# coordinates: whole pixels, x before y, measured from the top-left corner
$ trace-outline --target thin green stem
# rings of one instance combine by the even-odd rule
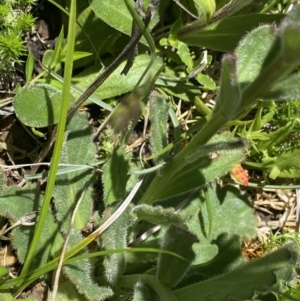
[[[34,257],[43,229],[48,212],[55,182],[63,144],[65,133],[66,121],[69,104],[72,73],[73,65],[73,56],[75,41],[76,6],[76,0],[71,0],[69,23],[68,43],[67,47],[66,60],[64,74],[65,75],[62,96],[62,102],[60,116],[58,126],[57,140],[56,140],[52,162],[50,168],[49,176],[44,199],[39,218],[35,230],[33,239],[30,245],[28,253],[20,276],[25,276],[27,275]]]

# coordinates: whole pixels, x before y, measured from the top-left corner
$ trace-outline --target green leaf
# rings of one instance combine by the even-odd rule
[[[193,61],[191,55],[190,56],[190,51],[188,47],[185,43],[179,42],[181,41],[175,40],[172,44],[172,40],[170,37],[170,44],[171,46],[176,48],[177,49],[177,53],[184,64],[186,65],[188,69],[192,69],[193,65]]]
[[[7,191],[8,186],[7,185],[7,179],[8,181],[6,173],[2,167],[0,170],[0,193],[3,193],[6,189]]]
[[[147,55],[141,55],[137,56],[133,65],[129,72],[126,76],[122,75],[121,72],[124,68],[126,62],[122,63],[110,76],[99,88],[95,91],[94,96],[101,100],[109,98],[126,93],[132,91],[138,81],[139,80],[150,61],[150,57]],[[83,90],[87,88],[95,79],[98,76],[99,68],[97,65],[87,69],[83,72],[73,78],[73,83]],[[156,59],[150,70],[151,74],[156,74],[162,65],[162,59]]]
[[[127,8],[124,0],[92,0],[90,3],[91,7],[99,18],[101,19],[110,26],[119,31],[127,35],[131,36],[132,22],[132,17]],[[152,29],[156,25],[158,21],[158,17],[156,15],[149,24],[149,28]],[[144,7],[151,2],[148,0],[143,3]],[[145,39],[146,38],[142,37],[141,42],[145,44]]]
[[[143,204],[145,205],[139,205],[134,207],[133,209],[133,213],[137,215],[138,220],[144,220],[154,224],[163,225],[168,225],[173,224],[179,226],[177,225],[183,224],[184,221],[181,216],[177,213],[176,213],[174,208],[164,208],[160,206],[151,206],[147,205]]]
[[[291,75],[283,79],[274,85],[272,89],[265,94],[263,98],[264,100],[285,101],[296,100],[300,100],[300,87],[299,83],[300,79],[300,72],[292,74]]]
[[[211,242],[214,240],[222,233],[237,234],[243,237],[253,237],[256,235],[255,228],[257,224],[257,220],[254,215],[252,207],[249,202],[248,196],[232,186],[226,186],[222,188],[219,186],[214,184],[208,190],[209,197],[211,204],[212,212],[211,212],[213,223],[210,231],[209,213],[206,208],[206,201],[205,194],[201,192],[198,199],[197,197],[185,207],[181,212],[183,217],[187,218],[186,223],[189,230],[190,231],[197,236],[200,243],[195,244],[193,248],[195,251],[197,256],[194,263],[195,264],[205,263],[217,255],[217,246]]]
[[[60,279],[58,289],[55,300],[60,301],[75,300],[79,300],[82,298],[74,284],[70,281],[61,276]],[[47,294],[48,299],[46,300],[52,300],[53,296],[53,295],[52,291],[49,290]]]
[[[209,76],[205,74],[201,73],[198,73],[196,77],[197,81],[202,85],[204,89],[213,90],[213,91],[216,90],[216,84],[214,80]]]
[[[206,22],[210,19],[215,12],[216,6],[215,0],[193,0],[195,6],[198,12],[198,15],[201,19],[204,16]]]
[[[0,211],[0,215],[6,218],[13,224],[25,216],[34,212],[38,212],[40,208],[41,198],[39,191],[37,189],[36,185],[28,185],[21,189],[15,187],[11,187],[1,194]],[[45,263],[61,248],[62,242],[62,238],[59,233],[59,228],[51,215],[47,215],[46,221],[36,252],[39,255],[35,257],[35,259],[33,263],[34,267],[38,267]],[[28,250],[28,246],[32,239],[34,228],[34,226],[19,226],[12,231],[12,243],[17,252],[18,258],[20,262],[24,262]],[[19,206],[21,202],[23,206]]]
[[[275,39],[275,26],[271,25],[265,25],[257,28],[250,32],[246,37],[242,39],[235,51],[237,58],[237,75],[239,83],[244,86],[248,83],[252,82],[256,78],[260,71],[262,64],[268,53]]]
[[[298,147],[292,147],[292,148],[286,151],[284,151],[279,155],[275,157],[262,159],[262,163],[264,168],[268,168],[271,169],[269,177],[273,179],[276,179],[277,177],[284,178],[299,178],[300,176],[299,168],[300,164],[299,165],[300,155],[300,148]]]
[[[52,57],[51,59],[52,59],[49,65],[45,65],[51,69],[53,68],[60,63],[61,63],[62,53],[63,46],[64,42],[64,33],[63,28],[62,28],[59,35],[57,40],[55,44],[55,46]]]
[[[199,88],[195,86],[195,85],[188,82],[177,82],[169,81],[165,79],[158,78],[155,83],[156,85],[161,87],[166,93],[174,96],[178,98],[182,99],[186,101],[190,101],[195,98],[194,97],[199,95]],[[174,71],[170,70],[171,71],[166,74],[162,74],[162,75],[177,79],[176,75]],[[164,69],[168,69],[167,67]]]
[[[150,137],[152,148],[153,154],[159,151],[167,145],[167,124],[168,112],[170,107],[163,96],[163,95],[154,92],[150,96],[150,112],[149,117],[151,124],[152,133]],[[160,163],[167,159],[168,154],[164,154],[164,155],[156,159],[156,164]]]
[[[132,215],[127,211],[123,212],[121,216],[101,235],[101,241],[104,246],[106,250],[115,249],[124,249],[127,244],[127,240],[128,228],[132,222]],[[106,279],[110,284],[115,285],[125,269],[125,259],[123,253],[113,253],[106,257],[104,261],[105,275]],[[118,208],[115,206],[110,206],[103,215],[107,218]]]
[[[9,275],[9,270],[6,268],[8,267],[2,266],[0,268],[0,278],[5,277]],[[0,282],[3,282],[1,281],[5,279],[0,279]]]
[[[25,70],[25,75],[26,83],[28,83],[32,78],[32,76],[34,68],[34,58],[33,53],[31,48],[29,48],[28,52],[28,56],[26,61]]]
[[[152,204],[160,200],[164,200],[178,195],[186,193],[207,184],[220,177],[233,168],[234,165],[242,160],[243,156],[243,147],[240,141],[232,141],[232,145],[229,141],[226,133],[216,138],[212,139],[206,146],[192,151],[184,157],[184,161],[174,167],[173,166],[171,161],[158,173],[150,185],[149,183],[145,184],[148,188],[138,203]],[[218,152],[211,156],[209,153],[213,153]]]
[[[174,294],[178,301],[192,301],[196,300],[200,301],[208,300],[209,298],[217,301],[226,300],[229,296],[237,300],[249,300],[253,298],[256,292],[262,292],[266,293],[277,281],[276,272],[295,265],[296,260],[294,255],[295,251],[291,251],[286,248],[282,248],[269,254],[262,258],[250,262],[228,273],[220,275],[216,277],[184,287],[174,291]],[[290,279],[286,279],[287,282]]]
[[[57,176],[56,183],[54,190],[54,201],[56,209],[56,217],[61,223],[61,230],[66,232],[69,227],[70,218],[75,205],[79,199],[84,185],[91,177],[91,171],[85,170]],[[85,115],[78,113],[71,120],[68,125],[68,129],[69,133],[67,137],[67,141],[65,141],[61,158],[61,163],[70,164],[79,164],[86,163],[91,164],[95,163],[95,146],[91,139],[90,135],[91,133]],[[90,188],[84,195],[73,225],[74,229],[79,230],[83,228],[87,224],[90,219],[91,207],[92,201]]]
[[[225,3],[223,0],[223,3],[219,0],[217,0],[217,6],[221,5],[219,4],[226,4],[223,6],[214,14],[212,22],[213,21],[218,20],[218,19],[227,17],[239,11],[246,6],[250,4],[254,0],[225,0]]]
[[[1,294],[0,292],[0,301],[15,301],[19,300],[19,298],[15,298],[9,293],[5,293]],[[27,298],[24,300],[29,301],[37,301],[37,299],[35,298]]]
[[[133,291],[134,289],[132,301],[141,301],[152,300],[156,300],[158,296],[156,295],[154,291],[141,280],[139,280],[134,286]]]
[[[113,295],[112,291],[109,287],[99,286],[95,283],[92,277],[93,269],[92,263],[88,259],[84,259],[73,263],[72,264],[63,266],[63,272],[66,277],[73,283],[80,294],[85,296],[87,300],[92,301],[105,300]],[[69,245],[72,246],[79,243],[82,239],[81,233],[77,232],[72,232],[70,238]],[[88,251],[84,250],[79,254],[84,254]]]
[[[281,36],[282,50],[282,54],[284,61],[290,64],[299,64],[300,58],[299,59],[300,39],[300,32],[299,23],[300,20],[296,20],[299,22],[293,22],[287,18],[282,22],[281,29]],[[299,7],[298,10],[300,10]]]
[[[241,252],[241,244],[242,238],[236,234],[222,233],[214,240],[212,240],[212,244],[218,246],[218,252],[216,256],[211,260],[207,263],[196,265],[191,268],[191,273],[197,273],[197,275],[201,275],[201,280],[207,279],[232,271],[246,262]]]
[[[103,169],[103,175],[102,180],[104,188],[104,201],[106,205],[110,205],[114,203],[125,199],[126,193],[126,184],[129,178],[128,171],[130,158],[130,154],[125,154],[125,147],[116,147],[113,151],[111,156],[104,166]]]
[[[76,52],[78,51],[85,52],[89,52],[93,51],[94,55],[98,56],[99,49],[101,55],[105,49],[110,48],[113,42],[118,38],[119,34],[116,30],[111,27],[97,17],[90,6],[83,10],[80,14],[77,19],[76,32],[76,40],[78,43],[75,47]],[[92,56],[84,60],[85,65],[89,62],[95,60],[95,57]],[[79,27],[78,23],[81,25]]]
[[[185,273],[189,267],[191,262],[195,259],[195,254],[192,249],[192,245],[197,242],[197,238],[189,232],[181,228],[171,225],[168,229],[165,234],[161,239],[161,248],[175,253],[185,258],[188,261],[185,261],[169,254],[161,253],[159,255],[157,267],[157,277],[160,282],[165,285],[171,287],[177,284]]]
[[[259,142],[256,147],[258,151],[264,152],[264,151],[272,148],[272,147],[280,145],[280,143],[286,139],[292,132],[297,122],[296,120],[292,120],[294,121],[290,121],[284,126],[283,126],[272,132],[267,135],[268,139],[267,140],[265,139]]]
[[[21,89],[15,97],[13,103],[14,109],[18,118],[19,118],[21,122],[28,126],[35,127],[46,127],[57,123],[59,118],[60,113],[61,99],[62,96],[61,91],[49,85],[45,84],[37,84],[35,85],[27,86]]]
[[[237,71],[236,58],[231,55],[226,55],[223,59],[222,70],[220,82],[220,89],[214,109],[214,113],[218,113],[228,121],[234,118],[237,114],[236,110],[239,106],[241,96],[240,87],[237,81]]]
[[[204,28],[197,25],[197,21],[181,29],[178,33],[177,38],[188,45],[193,46],[204,47],[223,52],[232,52],[236,47],[241,39],[245,34],[263,23],[263,24],[275,22],[278,23],[283,19],[283,15],[275,14],[270,15],[258,14],[250,14],[248,15],[236,16],[227,18],[214,23]]]

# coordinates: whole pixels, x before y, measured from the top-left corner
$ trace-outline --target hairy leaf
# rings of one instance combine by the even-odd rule
[[[192,151],[179,163],[182,165],[177,165],[173,168],[168,165],[158,173],[150,185],[147,182],[148,188],[141,198],[140,203],[152,204],[152,203],[186,193],[207,184],[228,172],[237,163],[243,159],[243,143],[239,141],[225,142],[228,138],[226,133],[216,138],[212,139],[208,144]],[[168,176],[164,175],[168,172]]]
[[[101,236],[101,240],[106,250],[115,249],[121,249],[126,247],[127,241],[127,236],[128,228],[131,224],[132,218],[128,211],[125,211]],[[114,285],[122,274],[125,268],[125,263],[124,254],[120,253],[115,253],[106,257],[104,261],[105,275],[108,282]],[[107,218],[116,210],[117,206],[110,206],[103,215]]]
[[[25,188],[19,189],[15,187],[11,187],[1,194],[0,211],[0,215],[6,218],[13,224],[30,214],[34,212],[38,212],[40,208],[41,197],[36,185],[28,185]],[[36,268],[45,263],[61,248],[62,242],[62,238],[60,235],[58,226],[51,215],[48,215],[43,230],[36,252],[37,255],[32,265]],[[19,262],[24,262],[28,250],[28,246],[32,238],[34,230],[34,225],[30,226],[20,226],[14,229],[11,234],[13,247],[17,250]],[[29,221],[35,221],[34,217],[33,219]]]
[[[139,220],[145,220],[151,223],[156,224],[164,225],[168,225],[172,224],[177,225],[183,224],[183,220],[181,216],[177,213],[176,213],[174,208],[164,208],[160,206],[151,206],[147,205],[143,204],[145,205],[139,205],[134,207],[133,210]]]
[[[266,293],[277,281],[275,274],[275,272],[295,265],[296,258],[293,258],[293,251],[291,251],[286,248],[282,248],[264,257],[246,264],[228,273],[220,275],[210,279],[190,285],[186,287],[175,290],[174,294],[178,301],[190,301],[195,300],[202,301],[209,299],[209,298],[217,301],[226,300],[229,296],[237,300],[248,300],[254,298],[257,292],[262,292]]]
[[[157,152],[167,145],[167,121],[169,108],[169,104],[166,103],[165,98],[161,95],[153,92],[150,96],[150,113],[149,118],[151,122],[152,133],[150,138],[151,140],[152,149],[153,153]],[[168,154],[164,154],[164,155],[160,157],[155,160],[157,164],[167,159]]]
[[[215,50],[226,52],[232,52],[236,47],[241,38],[248,32],[261,24],[276,22],[277,23],[281,21],[284,15],[274,14],[270,15],[258,14],[248,15],[236,16],[227,18],[211,24],[203,28],[197,25],[197,21],[181,29],[178,33],[178,39],[190,46],[206,47]]]
[[[13,103],[14,108],[17,115],[21,122],[28,126],[35,127],[46,127],[54,124],[58,121],[60,112],[61,100],[62,95],[60,90],[56,89],[49,85],[45,84],[35,84],[37,85],[27,86],[20,90],[15,97]]]
[[[84,185],[91,177],[89,169],[84,171],[79,171],[57,176],[56,183],[54,190],[54,199],[56,210],[56,217],[61,223],[62,230],[67,231],[72,213],[76,204],[81,196]],[[95,162],[95,146],[92,142],[90,135],[90,129],[87,123],[86,116],[79,113],[72,118],[68,125],[68,129],[69,133],[65,142],[61,159],[61,163],[70,164],[83,164],[81,163],[91,164]],[[74,229],[78,230],[83,228],[87,224],[90,219],[92,199],[90,198],[91,190],[87,190],[84,195],[73,225]]]
[[[110,205],[117,202],[124,200],[126,195],[126,184],[129,177],[128,172],[129,166],[130,154],[125,154],[125,147],[116,147],[113,151],[111,156],[104,166],[103,171],[103,175],[102,180],[104,188],[104,201],[106,205]]]
[[[84,259],[69,265],[63,266],[63,272],[66,277],[75,285],[79,293],[85,296],[87,300],[92,301],[100,301],[104,300],[113,295],[112,290],[108,287],[101,287],[97,285],[94,281],[92,277],[93,268],[91,263],[88,259]],[[82,235],[78,232],[73,231],[70,237],[69,245],[72,246],[78,243],[82,240]],[[88,252],[86,251],[82,251],[81,254]]]
[[[294,73],[274,85],[272,89],[265,94],[263,98],[266,100],[282,101],[299,100],[300,100],[300,88],[299,84],[300,78],[300,73]]]
[[[203,192],[185,207],[182,211],[183,216],[188,219],[186,222],[189,230],[197,236],[200,242],[194,245],[194,249],[197,255],[194,263],[197,264],[206,262],[212,259],[217,253],[217,248],[215,244],[212,244],[212,240],[216,239],[221,234],[225,232],[231,234],[236,234],[248,237],[254,237],[256,233],[255,230],[257,220],[253,213],[253,210],[249,202],[247,195],[242,193],[237,189],[231,186],[226,186],[222,188],[214,184],[208,190],[209,197],[211,204],[212,225],[210,224],[209,213],[206,208],[206,203],[205,195]]]
[[[237,75],[239,83],[244,86],[248,83],[253,81],[259,73],[263,62],[267,55],[275,39],[276,29],[274,25],[265,25],[257,28],[252,31],[247,35],[240,41],[235,53],[237,57]]]
[[[189,267],[191,262],[195,259],[195,254],[192,249],[192,245],[197,242],[197,238],[189,232],[181,228],[171,225],[168,229],[165,234],[161,239],[161,248],[175,253],[185,258],[185,261],[174,256],[168,254],[160,253],[159,255],[157,267],[157,277],[160,282],[165,285],[171,287],[177,284],[182,278]]]

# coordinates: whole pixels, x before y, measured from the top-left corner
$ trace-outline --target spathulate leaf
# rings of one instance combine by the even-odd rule
[[[21,122],[28,126],[35,127],[46,127],[50,125],[56,124],[59,118],[61,103],[61,98],[62,96],[61,91],[49,85],[45,84],[37,84],[35,85],[27,86],[20,90],[15,97],[13,103],[14,109],[18,118],[22,121]]]
[[[265,25],[257,28],[252,31],[241,40],[235,52],[237,59],[237,72],[238,80],[241,84],[245,83],[249,83],[253,81],[260,72],[261,66],[271,47],[275,39],[275,26],[269,25]]]

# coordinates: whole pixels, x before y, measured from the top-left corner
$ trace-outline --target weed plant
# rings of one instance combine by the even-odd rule
[[[147,1],[136,8],[131,0],[93,0],[88,3],[71,0],[68,10],[56,3],[69,19],[66,43],[62,29],[54,49],[45,51],[42,63],[43,72],[32,79],[33,60],[29,57],[26,63],[26,86],[15,95],[13,106],[18,120],[29,130],[48,139],[44,144],[37,138],[37,149],[23,155],[30,157],[34,152],[34,165],[25,176],[27,183],[21,188],[15,186],[7,187],[6,174],[3,170],[0,215],[10,224],[2,226],[1,237],[10,241],[21,264],[21,271],[11,279],[7,266],[1,268],[0,299],[12,299],[40,278],[48,284],[48,300],[228,300],[261,300],[288,297],[287,290],[295,287],[299,254],[298,245],[290,241],[262,258],[247,263],[240,249],[244,238],[255,238],[257,222],[249,195],[236,186],[225,183],[228,172],[242,185],[247,186],[249,179],[241,165],[262,170],[267,179],[299,178],[299,151],[297,142],[280,152],[276,152],[297,130],[298,120],[288,120],[284,125],[284,114],[279,119],[278,112],[286,109],[283,102],[299,100],[300,6],[287,13],[292,1],[287,1],[275,10],[276,1],[235,1],[193,0],[180,4],[174,1]],[[101,112],[99,150],[95,145],[96,134],[92,135],[85,113],[78,109],[83,102],[96,104]],[[144,130],[133,146],[128,142],[138,123],[143,123]],[[37,166],[51,157],[51,164],[48,173],[37,173]],[[91,197],[94,188],[99,181],[102,187],[96,199]],[[132,36],[137,38],[140,52],[136,55]],[[133,155],[131,150],[136,145],[140,147],[139,158]],[[291,103],[288,116],[292,117],[297,106]],[[47,180],[44,194],[37,184]],[[124,60],[122,54],[128,48],[128,61]],[[55,145],[51,156],[48,152],[54,140]],[[144,151],[148,142],[150,154]],[[139,29],[132,27],[133,21]]]

